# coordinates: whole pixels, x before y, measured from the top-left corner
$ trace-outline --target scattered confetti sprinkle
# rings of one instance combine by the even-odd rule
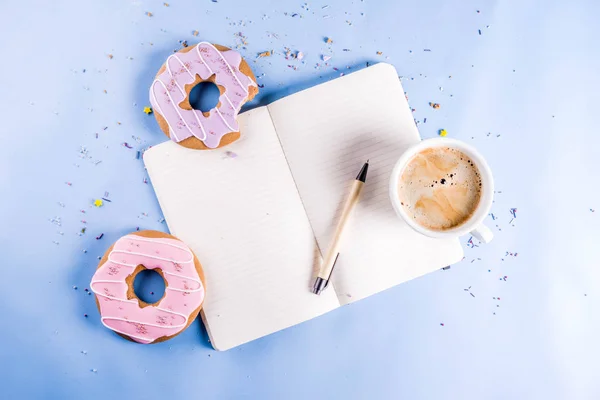
[[[438,133],[440,137],[446,137],[447,135],[447,130],[445,129],[440,129]]]
[[[439,103],[429,102],[429,104],[432,108],[437,110],[438,109],[441,107]]]
[[[134,148],[126,142],[123,142],[122,145],[127,148],[130,149]]]
[[[165,3],[167,2],[163,3],[163,4],[165,7],[169,7],[169,3]]]
[[[590,207],[590,212],[595,212],[595,210],[591,208]]]
[[[443,328],[444,324],[445,323],[440,323],[440,327],[441,325]]]
[[[199,35],[199,31],[197,30],[195,30],[192,32],[193,36],[198,36]]]
[[[380,51],[377,51],[376,53],[377,55],[381,55],[384,54]]]
[[[258,52],[257,58],[271,57],[270,56],[272,55],[272,50],[270,51],[266,51],[259,53]]]
[[[329,61],[331,58],[331,56],[326,55],[322,55],[322,60],[325,62]]]
[[[333,40],[329,37],[327,37],[323,40],[325,40],[325,43],[330,44],[334,43],[333,42]]]
[[[109,54],[106,56],[110,59],[113,59],[114,55],[113,57],[113,54]]]
[[[93,368],[89,370],[92,372],[95,373],[99,372],[98,371],[98,370],[94,368]]]
[[[151,107],[147,106],[145,108],[144,106],[143,112],[147,114],[148,115],[152,113],[153,111]]]
[[[103,205],[103,201],[100,199],[98,199],[94,201],[93,205],[96,207],[102,207]]]
[[[237,154],[234,152],[230,151],[226,151],[225,154],[227,157],[232,158],[237,158]]]
[[[96,237],[96,240],[99,240],[103,238],[104,234],[105,233],[101,233],[100,235]]]
[[[78,287],[74,285],[72,288],[75,290],[79,289],[78,288]]]
[[[151,12],[147,12],[145,13],[148,17],[152,17],[153,15],[153,13]]]

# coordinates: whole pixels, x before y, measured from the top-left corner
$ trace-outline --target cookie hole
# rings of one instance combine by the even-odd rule
[[[151,269],[145,269],[136,274],[133,284],[134,294],[141,300],[149,304],[153,304],[159,301],[163,297],[166,286],[164,278],[157,272]]]
[[[204,80],[191,89],[189,96],[189,102],[191,107],[196,110],[200,110],[202,112],[207,112],[216,107],[219,101],[220,93],[219,88],[212,82]]]

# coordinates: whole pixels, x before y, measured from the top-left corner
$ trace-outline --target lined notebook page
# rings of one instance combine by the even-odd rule
[[[243,134],[241,139],[225,148],[208,151],[192,151],[169,141],[152,148],[145,153],[144,158],[152,183],[170,231],[193,249],[201,263],[206,275],[207,293],[202,313],[213,345],[217,350],[224,350],[307,320],[340,306],[333,290],[318,297],[309,291],[314,266],[319,255],[311,229],[267,110],[263,107],[241,114],[238,119]]]
[[[388,184],[393,165],[408,146],[418,142],[420,138],[395,69],[390,64],[378,64],[373,66],[287,97],[268,106],[276,130],[321,251],[326,251],[352,181],[365,161],[370,158],[370,166],[366,183],[359,203],[345,235],[333,276],[333,283],[341,304],[353,302],[408,280],[457,262],[462,258],[462,249],[457,239],[442,240],[428,238],[415,232],[396,216],[388,197]]]

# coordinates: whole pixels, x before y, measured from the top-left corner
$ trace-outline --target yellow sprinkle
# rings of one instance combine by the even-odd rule
[[[153,13],[151,12],[146,12],[146,14],[148,17],[152,17],[153,15]]]
[[[271,51],[265,51],[260,53],[259,52],[258,57],[268,57],[272,55]]]
[[[429,102],[429,105],[434,109],[439,109],[441,107],[439,103],[437,103]]]
[[[382,55],[382,52],[381,51],[377,51],[376,54],[378,55]]]
[[[98,199],[94,201],[94,205],[95,207],[99,207],[103,206],[103,201],[100,199]]]
[[[169,3],[165,3],[167,2],[163,3],[165,7],[169,7]]]
[[[440,129],[439,132],[439,136],[444,137],[448,136],[447,135],[447,131],[444,129]]]
[[[147,107],[144,107],[143,111],[148,115],[152,113],[153,111],[151,107],[145,106]]]
[[[326,43],[329,44],[333,43],[333,40],[332,39],[328,37],[327,39],[326,37]]]
[[[191,33],[195,36],[198,36],[199,32],[196,30],[195,30]]]
[[[109,59],[113,59],[113,54],[109,54],[107,55]]]

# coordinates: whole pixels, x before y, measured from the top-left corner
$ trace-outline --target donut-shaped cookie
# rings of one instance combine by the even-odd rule
[[[174,236],[156,231],[140,231],[123,236],[110,247],[104,255],[92,279],[90,286],[95,295],[103,324],[127,339],[144,344],[160,342],[170,339],[185,330],[197,316],[202,306],[205,296],[204,276],[200,263],[188,246]],[[159,273],[165,281],[165,293],[157,303],[149,304],[139,299],[134,293],[133,282],[137,274],[146,269],[152,269]]]
[[[186,147],[196,149],[213,149],[232,143],[240,137],[239,127],[236,119],[242,105],[253,98],[258,92],[256,80],[250,68],[239,53],[223,46],[202,42],[197,45],[187,47],[168,57],[165,63],[158,72],[150,88],[150,101],[161,130],[174,141]],[[219,101],[216,107],[206,113],[192,108],[189,102],[189,94],[195,85],[206,81],[213,82],[219,88],[220,94]]]

